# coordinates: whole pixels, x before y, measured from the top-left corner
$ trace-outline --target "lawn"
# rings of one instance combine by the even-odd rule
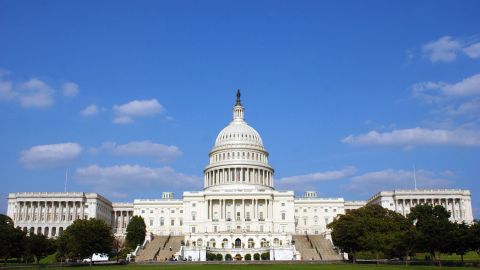
[[[370,269],[385,270],[403,270],[407,269],[412,270],[427,270],[452,269],[452,267],[447,268],[431,266],[410,266],[406,268],[405,266],[379,265],[362,265],[340,264],[264,264],[260,265],[238,264],[233,263],[231,264],[213,264],[209,265],[197,264],[169,265],[156,264],[154,265],[134,265],[136,264],[121,266],[96,266],[97,270],[175,270],[222,270],[226,269],[233,270],[248,270],[252,269],[257,270],[289,270],[293,269],[298,270],[366,270]],[[455,267],[455,270],[470,269],[477,269],[479,268],[459,267]],[[75,269],[92,269],[89,267],[81,267]],[[65,270],[65,268],[48,268],[49,270],[60,269]]]

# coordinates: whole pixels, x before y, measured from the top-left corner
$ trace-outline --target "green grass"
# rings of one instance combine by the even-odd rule
[[[452,254],[440,254],[440,260],[445,261],[461,261],[461,257],[460,255]],[[464,260],[467,261],[480,261],[480,256],[475,252],[471,251],[464,255]],[[415,257],[415,259],[420,260],[424,260],[424,259],[426,255],[429,256],[429,254],[421,253],[417,253]]]
[[[431,266],[409,266],[375,265],[328,264],[323,265],[321,264],[278,264],[260,265],[238,264],[233,263],[231,264],[205,265],[199,264],[169,265],[155,264],[157,265],[136,265],[114,266],[93,266],[98,270],[176,270],[223,270],[227,269],[232,270],[247,270],[251,269],[258,270],[335,270],[366,270],[370,269],[385,270],[403,270],[407,269],[412,270],[425,270],[454,269],[451,267],[446,268]],[[459,267],[454,267],[455,270],[466,270],[477,269],[479,268]],[[81,267],[73,269],[92,269],[89,267]],[[48,268],[49,270],[58,269],[64,270],[67,268]]]

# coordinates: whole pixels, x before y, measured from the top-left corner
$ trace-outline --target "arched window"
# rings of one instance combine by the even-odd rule
[[[210,239],[209,244],[209,246],[215,248],[216,244],[216,243],[215,239],[211,238],[213,239]]]
[[[274,246],[278,246],[280,243],[279,239],[278,238],[274,238],[273,243]]]
[[[228,248],[228,239],[224,238],[222,241],[222,248]]]
[[[241,241],[242,240],[238,238],[236,239],[235,240],[235,248],[241,248],[241,243],[242,245]]]
[[[248,238],[248,248],[254,248],[254,241],[251,237],[249,240]]]
[[[268,245],[268,243],[266,239],[264,238],[262,238],[260,242],[260,246],[263,247],[267,247]]]

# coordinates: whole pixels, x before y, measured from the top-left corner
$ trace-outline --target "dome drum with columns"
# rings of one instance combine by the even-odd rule
[[[228,126],[223,129],[218,135],[214,146],[209,155],[210,159],[210,164],[204,169],[204,189],[228,189],[249,188],[253,189],[264,188],[273,189],[273,178],[274,170],[268,163],[268,153],[264,147],[259,133],[244,120],[244,108],[241,103],[240,96],[240,91],[237,91],[237,100],[233,110],[233,119]]]

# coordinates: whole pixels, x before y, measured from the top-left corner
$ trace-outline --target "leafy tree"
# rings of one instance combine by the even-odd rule
[[[22,256],[25,238],[25,233],[19,229],[14,228],[14,223],[12,219],[6,215],[0,214],[0,258],[5,260],[5,264],[9,258],[20,257]]]
[[[143,244],[144,240],[145,240],[146,230],[146,226],[143,218],[139,216],[133,216],[128,225],[127,228],[126,244],[128,248],[134,249],[139,245]]]
[[[471,250],[476,251],[480,256],[480,220],[475,220],[473,224],[471,225],[469,229],[470,241],[469,245],[471,248]]]
[[[464,255],[473,248],[471,244],[471,239],[470,228],[466,223],[462,222],[463,223],[455,223],[451,225],[453,229],[451,232],[450,242],[448,246],[448,251],[451,253],[455,253],[461,256],[462,264],[464,261]]]
[[[218,253],[217,255],[216,253],[216,260],[218,261],[222,261],[223,259],[223,258],[222,254]]]
[[[112,252],[114,238],[110,227],[102,220],[92,218],[88,220],[80,219],[77,220],[65,230],[59,241],[59,252],[65,257],[72,259],[92,258],[93,253],[101,253],[103,254]]]
[[[270,253],[268,252],[263,253],[261,255],[261,259],[264,260],[270,260]]]
[[[51,252],[52,248],[51,249],[52,242],[48,240],[46,236],[42,235],[30,234],[31,235],[27,236],[24,242],[24,255],[25,255],[27,259],[33,257],[36,264],[37,263],[38,263],[40,259],[41,259],[46,256]]]
[[[393,241],[389,250],[388,255],[391,257],[404,257],[405,264],[408,265],[409,256],[414,252],[417,247],[417,243],[419,236],[418,232],[414,226],[410,225],[407,229],[403,230],[393,233]]]
[[[411,211],[408,215],[408,219],[414,224],[419,234],[418,241],[419,248],[430,253],[432,258],[436,258],[436,254],[440,252],[449,252],[450,248],[450,242],[451,233],[453,230],[453,224],[449,221],[450,213],[443,207],[439,205],[434,206],[428,205],[418,205],[410,209]]]
[[[249,253],[245,255],[245,260],[250,261],[251,259],[251,253],[250,255]]]
[[[255,261],[256,259],[256,261],[260,260],[260,254],[258,253],[254,253],[253,257]]]
[[[334,245],[338,247],[343,251],[348,253],[352,257],[352,261],[355,262],[356,260],[356,253],[362,249],[359,239],[363,234],[364,229],[362,225],[358,220],[358,216],[353,213],[358,210],[354,210],[344,215],[342,215],[336,220],[330,223],[327,227],[332,230],[331,234]]]
[[[375,254],[378,260],[380,254],[392,254],[394,249],[398,244],[398,235],[403,231],[407,230],[410,226],[408,220],[400,214],[377,205],[367,205],[367,206],[354,210],[340,217],[327,226],[332,230],[332,239],[335,245],[351,255],[353,262],[356,260],[356,253],[359,251],[369,251]]]
[[[226,254],[225,257],[226,262],[227,261],[231,261],[232,259],[232,255],[230,254]]]

